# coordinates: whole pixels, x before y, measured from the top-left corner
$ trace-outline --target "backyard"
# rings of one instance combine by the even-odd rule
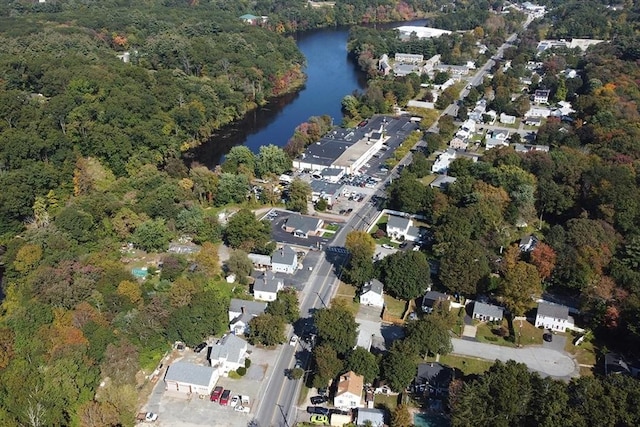
[[[385,306],[385,311],[389,314],[393,316],[398,318],[402,318],[405,311],[406,305],[406,301],[396,299],[390,296],[385,294],[384,296]]]
[[[356,291],[355,287],[342,282],[340,282],[336,293],[334,299],[335,302],[343,303],[355,317],[358,314],[359,304],[355,301],[355,297]]]

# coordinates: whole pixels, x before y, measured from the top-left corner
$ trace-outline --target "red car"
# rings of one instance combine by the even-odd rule
[[[219,404],[223,406],[227,406],[229,403],[231,395],[231,390],[225,389],[220,397],[219,402]]]
[[[223,392],[223,387],[219,386],[218,386],[212,391],[210,399],[213,402],[217,402],[222,394]]]

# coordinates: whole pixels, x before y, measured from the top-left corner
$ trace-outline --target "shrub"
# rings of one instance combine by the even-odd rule
[[[245,375],[246,375],[247,371],[248,370],[244,367],[239,367],[236,371],[237,374],[241,377]]]
[[[378,229],[374,234],[374,238],[378,239],[382,238],[386,236],[386,232],[383,230],[382,229]]]
[[[251,360],[248,358],[245,359],[244,367],[248,369],[251,365]]]

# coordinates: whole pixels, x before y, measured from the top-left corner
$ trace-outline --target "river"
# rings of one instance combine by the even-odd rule
[[[299,48],[306,58],[307,64],[305,71],[307,79],[303,88],[297,92],[273,100],[266,106],[249,112],[244,119],[222,129],[193,152],[193,160],[212,168],[216,166],[227,152],[235,145],[245,145],[257,153],[260,146],[270,144],[284,146],[292,135],[295,127],[312,116],[328,115],[332,117],[336,125],[342,122],[341,102],[344,96],[358,90],[363,91],[366,87],[366,77],[348,57],[346,48],[349,30],[349,26],[316,30],[297,34],[296,39]],[[425,20],[406,23],[394,23],[378,24],[378,27],[388,28],[400,25],[425,25]]]

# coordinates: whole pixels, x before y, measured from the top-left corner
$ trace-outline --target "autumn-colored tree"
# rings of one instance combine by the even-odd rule
[[[179,277],[172,285],[169,291],[169,300],[172,307],[182,307],[190,304],[193,296],[194,295],[202,290],[201,286],[197,285],[195,282],[184,277]]]
[[[555,252],[552,247],[543,242],[539,242],[530,254],[531,258],[531,262],[535,265],[542,280],[547,280],[551,275],[555,266],[556,259],[557,257]]]
[[[109,344],[106,349],[103,361],[101,365],[101,372],[103,377],[108,377],[116,384],[131,384],[135,382],[135,375],[139,366],[138,357],[139,359],[138,349],[130,342],[125,337],[115,344]]]
[[[78,407],[78,413],[81,427],[110,427],[119,425],[119,419],[117,411],[115,407],[108,403],[102,403],[94,401],[88,401]]]
[[[32,244],[26,244],[21,247],[18,251],[16,255],[15,259],[13,263],[15,269],[19,272],[23,273],[29,271],[37,265],[41,259],[42,255],[42,249],[40,245]]]
[[[218,246],[210,242],[204,242],[201,247],[200,252],[196,256],[196,261],[199,270],[200,270],[209,276],[214,276],[220,273],[220,266],[218,254]]]
[[[519,316],[524,315],[526,311],[535,305],[535,297],[539,297],[542,291],[541,286],[541,282],[536,267],[523,261],[517,261],[513,267],[505,268],[504,277],[500,285],[499,292],[505,304],[514,315]]]
[[[13,357],[14,353],[14,345],[15,335],[11,329],[7,328],[0,328],[0,370],[6,368]]]
[[[142,292],[139,284],[132,281],[126,280],[120,282],[117,289],[117,293],[122,296],[126,297],[132,304],[137,305],[142,301]]]
[[[413,422],[411,414],[406,406],[401,404],[396,407],[393,411],[390,426],[393,427],[409,427],[413,426]]]
[[[349,282],[356,285],[361,285],[372,278],[374,274],[373,263],[373,256],[375,249],[375,241],[366,231],[350,231],[346,237],[345,248],[349,251],[350,255],[349,262],[345,269],[345,279]]]
[[[76,196],[90,193],[93,191],[104,191],[110,187],[115,181],[115,177],[112,171],[102,165],[98,159],[89,157],[79,157],[76,163],[76,167],[73,178],[74,188],[74,193]]]

